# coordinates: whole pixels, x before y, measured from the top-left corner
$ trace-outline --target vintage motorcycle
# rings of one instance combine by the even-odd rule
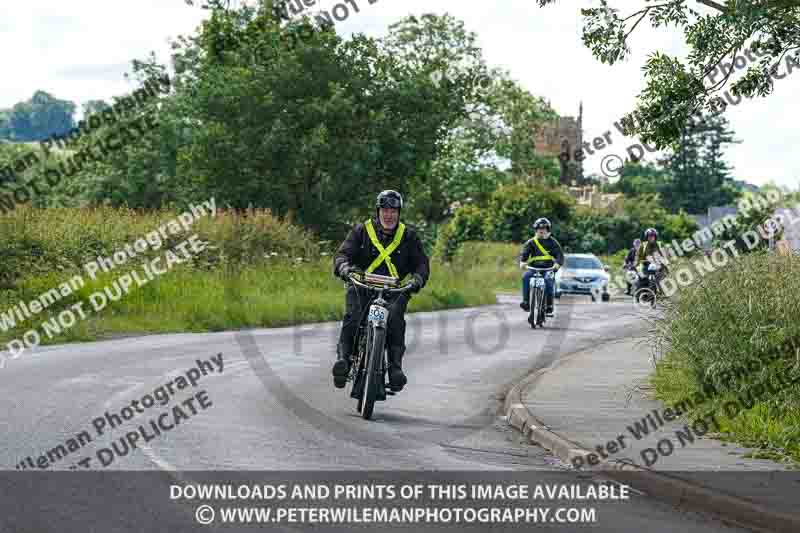
[[[357,410],[366,421],[372,417],[375,401],[386,401],[387,395],[394,395],[385,381],[389,367],[387,353],[386,336],[389,317],[389,303],[384,299],[385,295],[410,291],[414,287],[410,283],[398,289],[399,279],[375,274],[351,274],[348,279],[356,286],[367,290],[369,299],[361,317],[355,343],[356,349],[348,378],[351,383],[350,397],[357,400]]]

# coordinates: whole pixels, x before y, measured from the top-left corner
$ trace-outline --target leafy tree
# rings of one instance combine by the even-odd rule
[[[0,140],[7,140],[11,138],[11,132],[9,123],[10,111],[8,110],[0,110]]]
[[[800,67],[797,50],[800,46],[800,2],[796,0],[694,0],[665,0],[661,2],[640,1],[632,14],[623,16],[605,0],[599,0],[599,6],[581,10],[584,17],[583,42],[601,62],[613,64],[626,58],[630,52],[628,40],[634,30],[646,17],[655,28],[676,24],[684,33],[690,50],[687,63],[658,51],[652,53],[644,67],[647,83],[635,112],[629,117],[631,134],[638,134],[644,142],[651,143],[662,149],[680,139],[682,129],[691,115],[703,110],[717,115],[726,105],[718,94],[729,81],[734,69],[714,77],[723,62],[733,64],[738,54],[746,54],[753,61],[746,73],[731,84],[729,92],[736,96],[764,96],[771,93],[778,70],[790,71]],[[537,0],[541,8],[557,0]],[[708,75],[710,84],[703,83]]]
[[[16,104],[8,113],[6,125],[6,138],[19,142],[32,142],[44,140],[53,135],[58,135],[68,131],[74,127],[74,121],[73,116],[77,106],[70,101],[60,100],[43,91],[36,91],[30,100]]]
[[[766,196],[759,196],[760,202],[753,202],[745,209],[739,211],[733,224],[725,227],[725,231],[714,239],[715,246],[722,246],[731,241],[738,250],[743,253],[767,250],[769,245],[769,232],[774,231],[772,236],[775,241],[780,240],[783,234],[783,227],[771,227],[765,223],[774,213],[780,202],[773,202],[766,200]],[[758,233],[758,238],[754,237],[752,232]]]
[[[340,236],[347,225],[371,214],[376,191],[391,187],[408,194],[414,176],[427,176],[454,124],[466,115],[463,97],[469,90],[436,85],[425,70],[416,70],[401,57],[389,54],[383,43],[359,34],[344,42],[331,28],[317,26],[308,17],[282,24],[275,17],[268,0],[254,7],[211,6],[211,14],[195,35],[179,37],[173,44],[174,92],[156,102],[159,122],[158,131],[115,155],[107,162],[70,181],[62,200],[73,194],[91,203],[107,202],[142,207],[215,196],[219,204],[236,208],[267,207],[279,216],[287,216],[321,233],[323,237]],[[135,75],[141,79],[160,74],[167,69],[153,58],[134,62]]]
[[[534,151],[531,134],[543,121],[554,118],[557,114],[541,99],[533,96],[508,77],[507,73],[492,72],[491,81],[480,99],[467,105],[471,110],[468,117],[459,121],[450,131],[425,183],[420,191],[423,195],[433,183],[440,184],[441,202],[429,215],[439,216],[455,203],[473,202],[484,207],[492,192],[500,185],[523,179],[555,185],[558,180],[558,165],[555,158],[542,156]]]
[[[666,186],[671,179],[670,172],[651,162],[632,162],[625,165],[622,169],[618,180],[604,187],[605,192],[612,193],[621,193],[630,197],[644,195],[662,194]]]
[[[650,226],[658,229],[661,240],[683,239],[690,236],[697,228],[695,221],[683,211],[672,215],[662,206],[658,195],[643,195],[626,198],[607,209],[593,209],[582,207],[577,210],[570,223],[565,227],[559,229],[559,238],[566,248],[574,252],[588,252],[598,254],[612,254],[624,249],[628,249],[635,238],[642,238],[643,231]]]
[[[437,257],[445,261],[450,261],[459,247],[466,241],[479,241],[485,239],[486,231],[487,213],[474,205],[465,205],[455,211],[454,215],[439,233],[433,253]]]
[[[84,116],[88,116],[95,113],[98,113],[111,107],[109,104],[102,100],[88,100],[83,106],[83,110]]]
[[[533,134],[543,123],[558,118],[557,114],[544,99],[535,96],[508,79],[503,79],[497,85],[497,90],[491,94],[491,104],[501,122],[500,135],[497,140],[497,155],[510,161],[512,175],[516,178],[528,178],[538,182],[557,185],[560,171],[557,158],[542,155],[534,150]]]
[[[465,29],[463,22],[449,15],[424,14],[420,17],[409,16],[390,26],[390,33],[380,44],[381,52],[397,61],[397,66],[421,87],[432,86],[437,97],[441,99],[438,104],[441,129],[436,132],[437,139],[436,154],[409,182],[411,205],[424,220],[436,223],[444,220],[454,202],[471,200],[484,197],[503,177],[490,161],[497,141],[497,133],[492,125],[493,111],[489,106],[491,92],[495,90],[480,49],[476,44],[477,36]]]
[[[575,201],[562,190],[541,185],[520,182],[500,186],[491,197],[487,211],[486,235],[490,239],[497,241],[523,242],[532,236],[532,224],[538,217],[547,217],[556,228],[569,222]]]
[[[724,117],[718,116],[699,119],[691,119],[683,130],[677,148],[661,162],[671,170],[671,179],[661,188],[665,203],[673,212],[683,209],[690,213],[705,213],[708,207],[715,205],[728,205],[738,196],[730,175],[729,168],[723,159],[722,145],[740,142],[734,140],[733,133],[728,127],[728,122]]]

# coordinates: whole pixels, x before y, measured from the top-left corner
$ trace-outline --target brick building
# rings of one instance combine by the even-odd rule
[[[582,146],[583,140],[582,132],[583,108],[581,101],[577,118],[571,116],[559,117],[555,120],[543,124],[534,134],[534,140],[535,152],[559,158],[561,165],[560,183],[564,185],[583,184],[583,170],[582,161],[575,161],[574,156],[575,151]],[[562,158],[561,154],[569,154]]]

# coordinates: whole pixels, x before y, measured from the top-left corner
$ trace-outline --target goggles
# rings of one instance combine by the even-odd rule
[[[394,197],[385,197],[380,199],[379,204],[379,208],[392,208],[399,209],[401,206],[401,199]]]

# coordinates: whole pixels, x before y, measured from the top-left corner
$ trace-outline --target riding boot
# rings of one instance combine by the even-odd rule
[[[552,314],[553,312],[553,296],[549,291],[546,295],[545,299],[546,307],[546,311],[545,309],[546,314]]]
[[[349,374],[351,363],[352,345],[346,346],[344,341],[340,341],[337,346],[337,359],[334,364],[332,370],[334,385],[337,388],[344,388]]]
[[[389,382],[390,388],[393,392],[397,392],[401,391],[408,381],[402,369],[402,360],[405,350],[405,346],[390,346],[388,351],[389,355]]]

